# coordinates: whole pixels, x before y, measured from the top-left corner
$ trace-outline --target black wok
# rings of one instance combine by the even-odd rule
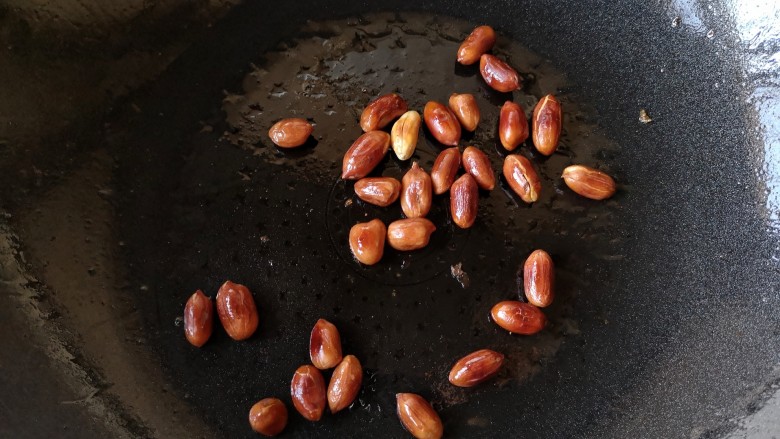
[[[338,2],[240,4],[201,35],[156,79],[116,102],[95,124],[44,141],[51,147],[24,157],[7,144],[3,159],[3,282],[6,333],[15,333],[2,359],[4,395],[1,433],[8,437],[253,437],[246,419],[250,405],[266,396],[286,400],[292,416],[284,437],[405,437],[395,414],[394,394],[411,390],[431,400],[443,418],[446,437],[724,437],[751,425],[750,414],[773,408],[765,403],[778,383],[780,303],[778,198],[780,155],[777,130],[778,12],[771,2],[746,5],[739,2],[465,2],[377,3]],[[439,227],[429,248],[411,255],[390,252],[378,267],[362,268],[350,259],[345,240],[348,227],[365,217],[398,218],[397,210],[374,210],[353,199],[350,184],[338,180],[341,155],[360,132],[356,120],[363,105],[378,94],[399,90],[418,111],[429,98],[443,101],[458,88],[477,93],[485,112],[483,129],[460,144],[479,143],[499,165],[503,154],[493,141],[498,106],[509,97],[529,109],[542,94],[557,93],[567,112],[561,151],[548,159],[522,148],[540,169],[546,191],[539,203],[526,207],[504,185],[481,196],[478,224],[466,233],[449,224],[446,199],[436,202],[431,216]],[[320,316],[334,322],[342,332],[345,351],[358,355],[367,371],[362,392],[354,407],[315,423],[305,422],[289,405],[289,381],[295,368],[307,361],[308,332]],[[185,343],[179,318],[186,298],[198,287],[213,296],[226,278],[251,288],[262,316],[257,334],[247,342],[233,343],[220,328],[201,350]],[[510,336],[489,321],[487,312],[496,301],[518,297],[518,267],[530,251],[541,246],[552,254],[558,270],[557,302],[546,311],[551,325],[537,337]],[[487,22],[500,33],[497,53],[509,56],[526,78],[526,88],[510,97],[486,89],[474,70],[455,65],[453,48],[469,28]],[[452,388],[445,380],[453,360],[483,346],[505,351],[509,362],[496,381],[468,391]],[[619,183],[618,195],[603,204],[575,197],[559,180],[560,170],[569,163],[586,163],[609,171]],[[315,121],[315,137],[299,151],[279,151],[263,136],[270,122],[297,112]],[[30,186],[15,172],[33,161],[42,175],[58,176]],[[415,157],[428,169],[439,148],[426,136]],[[400,177],[409,164],[388,158],[377,172]],[[322,43],[344,37],[348,47],[302,48],[306,41]],[[470,277],[466,286],[454,279],[449,268],[459,262]],[[329,96],[315,96],[322,84],[308,77],[328,78]],[[639,109],[646,109],[653,123],[640,123]],[[53,148],[70,139],[79,139],[76,147]],[[776,433],[776,426],[762,422],[757,428]],[[339,28],[320,24],[335,19]]]

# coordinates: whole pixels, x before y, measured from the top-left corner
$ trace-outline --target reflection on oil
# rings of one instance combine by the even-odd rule
[[[759,208],[773,240],[780,243],[780,24],[780,3],[775,0],[730,0],[725,5],[699,0],[669,0],[665,8],[672,24],[677,24],[683,31],[705,36],[722,46],[724,53],[731,51],[735,39],[740,48],[734,53],[741,53],[743,57],[739,62],[741,71],[739,77],[743,94],[736,99],[745,99],[747,124],[749,128],[745,134],[744,148],[753,160],[760,204]],[[780,261],[780,244],[776,244],[773,256],[774,261]],[[721,29],[725,22],[734,27]],[[731,14],[724,20],[724,14]]]
[[[671,21],[670,22],[673,27],[683,26],[691,29],[697,32],[702,32],[704,28],[701,17],[701,7],[702,5],[695,1],[685,0],[672,0],[667,9],[667,10],[671,17]]]
[[[759,185],[763,193],[759,193],[759,199],[763,200],[763,214],[770,233],[775,239],[780,238],[780,77],[780,28],[777,24],[780,19],[780,4],[773,1],[735,0],[733,6],[735,27],[744,56],[742,63],[748,102],[752,108],[751,128],[747,140],[751,151],[756,151],[756,173]],[[780,248],[776,247],[772,258],[780,261]]]

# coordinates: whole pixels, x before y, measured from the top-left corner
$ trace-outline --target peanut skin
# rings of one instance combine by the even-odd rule
[[[348,180],[357,180],[366,176],[382,161],[390,147],[390,135],[382,131],[369,131],[360,136],[350,147],[344,155],[342,166],[342,173],[341,178]]]
[[[495,305],[491,311],[491,316],[496,324],[508,331],[516,334],[529,335],[536,333],[542,330],[546,324],[546,318],[540,309],[533,305],[517,301],[504,301]]]
[[[525,295],[529,303],[538,307],[547,307],[553,302],[554,296],[554,267],[552,259],[546,251],[539,249],[531,253],[525,262],[523,275]]]
[[[497,374],[504,362],[504,355],[498,352],[488,349],[481,349],[470,354],[458,360],[452,368],[449,377],[449,381],[454,385],[461,387],[472,387],[488,380]]]
[[[424,121],[428,129],[437,141],[443,145],[452,146],[457,146],[461,136],[461,126],[455,114],[448,108],[439,102],[431,101],[426,104],[424,109],[423,116]]]
[[[404,176],[402,180],[401,199],[401,206],[404,213],[408,218],[414,218],[425,217],[430,211],[432,204],[432,184],[431,177],[415,162],[410,169]]]
[[[342,349],[340,335],[336,326],[324,319],[319,319],[313,328],[310,335],[310,358],[314,366],[323,370],[332,368],[339,364],[342,360]]]
[[[554,153],[558,146],[561,131],[562,121],[562,112],[561,105],[554,95],[545,95],[537,104],[532,115],[533,142],[536,149],[542,154],[548,156]]]
[[[400,251],[409,251],[421,249],[428,245],[431,235],[436,229],[435,225],[429,220],[424,218],[409,218],[394,221],[387,227],[387,240],[391,247]]]
[[[287,118],[279,121],[270,128],[268,134],[273,143],[282,148],[294,148],[303,145],[309,137],[313,131],[313,126],[307,120],[299,118]]]
[[[327,391],[328,403],[331,412],[335,413],[350,406],[358,395],[362,383],[363,375],[362,366],[356,357],[352,355],[347,355],[334,371]]]
[[[572,165],[564,169],[562,176],[567,186],[581,196],[595,200],[603,200],[611,197],[615,194],[617,187],[615,181],[608,174],[586,166],[580,165]]]
[[[513,151],[529,137],[529,131],[528,122],[522,108],[517,104],[507,100],[500,110],[499,127],[499,136],[502,146],[508,151]]]
[[[472,227],[477,217],[478,201],[478,187],[476,182],[470,174],[465,174],[454,182],[450,190],[450,209],[453,222],[459,227],[465,229]]]
[[[369,103],[361,114],[360,125],[364,132],[374,131],[385,127],[394,119],[404,114],[407,110],[407,103],[402,97],[394,93],[380,96],[380,97]]]
[[[427,401],[419,395],[410,393],[400,393],[396,395],[397,409],[398,416],[402,424],[407,430],[411,434],[418,439],[439,439],[443,434],[443,425],[441,420],[437,413]]]
[[[457,60],[460,64],[467,65],[471,65],[479,61],[481,55],[490,50],[496,42],[496,34],[492,27],[484,25],[475,28],[462,43],[459,48],[457,54]]]
[[[185,337],[193,346],[200,347],[204,345],[210,337],[213,331],[214,308],[212,302],[201,290],[197,290],[188,300],[185,306],[184,315],[184,323]]]
[[[230,337],[237,341],[244,340],[252,336],[259,324],[258,312],[253,298],[249,290],[243,285],[237,284],[230,281],[226,281],[219,290],[216,298],[217,306],[217,312],[221,323]]]
[[[252,429],[257,433],[267,436],[275,436],[282,432],[286,426],[288,419],[288,414],[287,409],[283,402],[276,398],[266,398],[254,404],[250,410],[249,417],[249,422]]]
[[[383,257],[386,232],[386,227],[382,221],[378,219],[374,219],[368,222],[355,224],[350,230],[349,237],[350,249],[357,260],[361,263],[369,266],[378,263]]]
[[[383,207],[388,206],[396,201],[400,195],[401,183],[394,178],[388,177],[367,177],[357,181],[354,186],[354,190],[357,196],[362,200],[368,203]]]
[[[324,379],[320,371],[311,365],[305,365],[298,368],[295,373],[291,382],[291,395],[294,407],[304,418],[310,421],[320,421],[327,402],[326,397],[326,389]]]
[[[505,93],[511,92],[520,88],[521,84],[521,80],[518,74],[513,68],[503,61],[491,54],[483,54],[480,59],[480,73],[487,84],[492,88],[497,91]]]
[[[437,157],[431,171],[431,176],[434,192],[437,196],[449,190],[454,181],[461,164],[461,154],[457,146],[443,150]]]

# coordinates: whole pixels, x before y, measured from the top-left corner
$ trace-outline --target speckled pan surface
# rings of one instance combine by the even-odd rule
[[[779,378],[780,259],[780,143],[778,135],[778,8],[770,2],[420,2],[384,2],[379,17],[372,3],[334,2],[306,4],[251,2],[237,7],[132,101],[143,112],[118,110],[108,130],[117,232],[149,349],[155,353],[173,393],[205,420],[204,435],[253,437],[245,417],[251,404],[271,395],[289,402],[289,381],[295,368],[306,361],[308,332],[320,316],[335,322],[342,332],[345,352],[359,356],[367,373],[359,402],[351,409],[312,425],[293,413],[286,437],[402,437],[393,404],[395,392],[418,392],[429,398],[440,411],[448,437],[720,437],[738,427],[741,418],[759,407]],[[367,214],[390,219],[401,209],[379,211],[361,204],[337,178],[341,155],[358,132],[359,109],[376,94],[399,90],[419,112],[427,98],[445,102],[451,90],[477,94],[486,126],[494,126],[503,96],[483,90],[473,72],[446,63],[464,27],[491,23],[500,35],[498,49],[527,75],[528,88],[511,96],[527,110],[544,93],[555,92],[570,109],[560,153],[546,160],[520,148],[539,168],[547,193],[530,209],[500,188],[481,196],[477,226],[465,233],[447,223],[446,198],[435,201],[431,216],[441,225],[430,249],[409,257],[391,252],[376,268],[361,268],[348,258],[344,229]],[[246,343],[233,343],[220,330],[201,351],[188,346],[175,322],[188,295],[198,287],[212,296],[225,278],[248,285],[254,291],[261,317],[258,334]],[[518,264],[536,246],[549,250],[558,266],[559,296],[547,313],[552,326],[536,337],[510,337],[486,319],[490,305],[516,294]],[[463,354],[485,347],[506,351],[509,365],[497,380],[473,390],[452,389],[445,381],[449,366]],[[603,204],[576,199],[555,174],[575,160],[611,171],[620,185],[617,197]],[[280,110],[315,119],[315,141],[300,151],[282,152],[272,147],[260,128],[285,115]],[[499,164],[493,129],[485,128],[460,145],[478,144]],[[402,70],[386,76],[381,67],[399,51],[430,55],[420,61],[401,59]],[[422,138],[416,158],[428,170],[438,149],[430,137]],[[409,165],[389,159],[382,166],[382,173],[399,177]],[[470,277],[465,289],[447,271],[459,261]],[[334,44],[324,55],[314,42]],[[638,121],[643,108],[653,122]]]

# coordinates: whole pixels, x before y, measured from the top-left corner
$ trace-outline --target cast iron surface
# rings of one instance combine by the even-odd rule
[[[229,435],[246,434],[245,409],[261,396],[286,394],[291,371],[306,359],[306,334],[319,316],[331,318],[343,329],[346,347],[363,359],[368,371],[362,402],[352,411],[312,425],[293,418],[291,433],[365,436],[398,434],[391,396],[398,391],[420,391],[438,403],[450,434],[487,437],[515,431],[548,437],[636,432],[667,436],[719,431],[741,410],[734,400],[768,374],[776,359],[775,339],[777,298],[769,295],[776,274],[769,269],[772,244],[756,211],[758,189],[745,176],[754,175],[745,130],[733,61],[708,38],[686,38],[673,30],[666,15],[650,21],[651,11],[623,10],[598,16],[570,5],[532,12],[533,20],[518,20],[489,7],[465,8],[472,23],[490,22],[504,35],[548,55],[599,113],[596,121],[619,143],[622,153],[609,158],[621,184],[621,220],[600,232],[620,245],[606,271],[593,250],[560,233],[515,236],[517,244],[505,245],[502,225],[482,220],[461,253],[466,270],[472,272],[472,286],[464,291],[444,274],[411,287],[394,289],[356,275],[348,262],[339,259],[323,224],[334,217],[327,207],[330,185],[338,171],[338,154],[357,130],[350,126],[334,146],[327,130],[317,145],[294,161],[274,150],[264,154],[284,163],[279,167],[217,142],[214,136],[191,136],[200,119],[220,130],[221,111],[213,107],[221,89],[236,90],[244,67],[252,60],[262,66],[262,55],[281,38],[295,35],[299,26],[281,7],[271,9],[249,5],[192,59],[185,58],[160,84],[158,115],[129,129],[144,135],[120,156],[120,190],[136,190],[122,214],[135,271],[150,288],[144,302],[159,310],[150,320],[159,330],[159,346],[164,364],[211,423]],[[450,360],[474,348],[502,343],[484,317],[491,302],[511,296],[514,267],[534,244],[550,248],[560,262],[573,253],[583,260],[571,270],[591,269],[583,283],[561,282],[574,295],[560,298],[574,308],[580,334],[567,339],[553,358],[544,358],[532,380],[497,390],[491,385],[469,392],[452,392],[440,384]],[[254,342],[232,345],[218,332],[208,349],[196,350],[186,347],[171,319],[190,291],[202,286],[212,293],[226,277],[245,282],[255,291],[263,319]],[[637,124],[637,107],[648,101],[659,120],[649,127]],[[354,15],[366,11],[356,6],[335,6],[308,16]],[[665,45],[632,44],[624,31],[642,34],[642,41],[665,41]],[[307,166],[306,154],[331,158],[330,167],[322,158]],[[360,98],[359,106],[381,90],[377,87]],[[612,24],[611,19],[636,23],[629,28]],[[490,253],[482,265],[476,261],[479,251]],[[523,352],[533,344],[516,340]],[[323,116],[310,115],[323,127]]]
[[[225,437],[250,436],[245,413],[255,400],[270,395],[287,398],[290,373],[306,359],[307,334],[317,317],[331,318],[343,331],[345,348],[362,359],[368,371],[360,403],[345,413],[309,425],[293,414],[289,437],[399,437],[402,433],[393,413],[393,392],[416,390],[436,402],[451,437],[531,436],[536,437],[664,437],[719,436],[733,428],[734,420],[757,407],[758,394],[776,378],[778,343],[778,202],[774,190],[777,138],[759,130],[777,109],[756,102],[755,87],[777,86],[776,66],[761,58],[762,49],[734,44],[745,35],[745,4],[695,4],[531,3],[524,5],[420,2],[414,9],[453,15],[472,24],[490,23],[507,41],[514,40],[550,60],[551,70],[566,73],[562,94],[584,109],[582,122],[616,144],[618,153],[592,157],[616,175],[622,186],[613,204],[597,205],[555,192],[563,200],[562,225],[578,215],[610,215],[606,225],[591,241],[544,223],[535,233],[503,234],[514,228],[499,214],[530,215],[544,207],[521,208],[497,203],[509,199],[498,189],[480,202],[503,220],[492,222],[484,216],[446,263],[463,262],[472,284],[464,290],[443,271],[402,284],[379,282],[344,258],[327,225],[333,217],[339,154],[348,144],[331,145],[326,136],[293,158],[268,146],[258,152],[219,138],[227,127],[221,105],[224,90],[240,95],[250,61],[262,69],[266,53],[298,35],[305,19],[322,20],[369,14],[372,5],[343,2],[269,6],[260,2],[240,6],[172,66],[159,82],[133,99],[144,113],[118,113],[109,132],[116,171],[118,225],[149,341],[179,395],[195,407],[213,429]],[[549,312],[553,326],[540,337],[521,340],[498,331],[485,318],[492,301],[510,297],[515,288],[514,269],[528,251],[535,246],[549,247],[562,269],[561,298]],[[188,294],[197,287],[213,293],[225,277],[251,286],[262,314],[259,332],[249,343],[231,343],[220,330],[201,351],[188,347],[174,322]],[[443,381],[449,364],[461,354],[488,345],[517,350],[514,357],[534,363],[533,373],[518,377],[513,363],[500,381],[469,392],[451,391]],[[647,126],[637,122],[638,108],[648,108],[655,121]],[[539,162],[552,189],[556,163]],[[444,101],[451,87],[442,82],[436,98]],[[367,90],[358,107],[382,90]],[[390,0],[383,9],[409,8]],[[337,163],[306,163],[317,156]],[[535,341],[545,350],[532,356]],[[342,136],[355,137],[351,126]]]

